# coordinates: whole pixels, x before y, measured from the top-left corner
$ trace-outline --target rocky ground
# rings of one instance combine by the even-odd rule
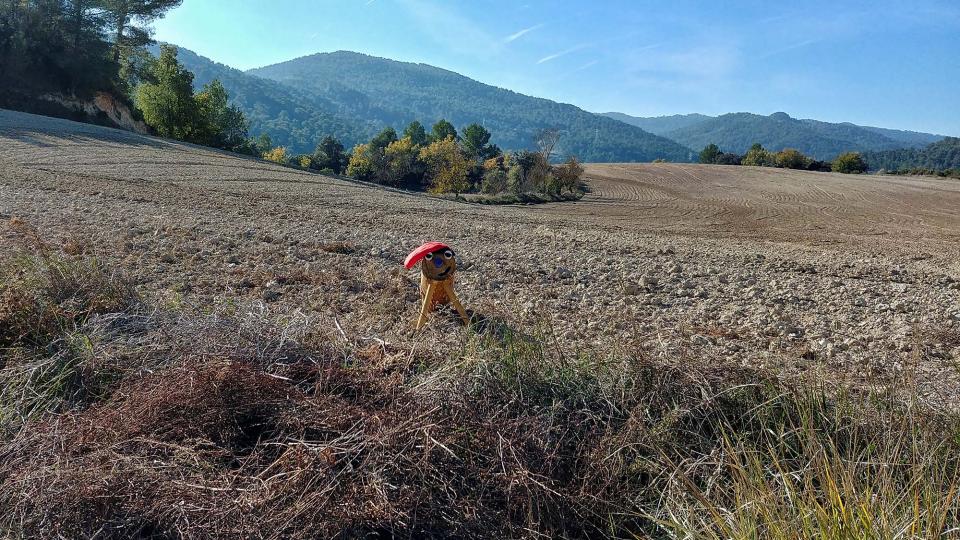
[[[466,204],[334,179],[208,149],[65,121],[0,110],[0,249],[15,250],[23,243],[20,224],[30,224],[50,245],[69,253],[102,257],[136,278],[144,292],[161,303],[221,314],[267,310],[281,323],[308,325],[337,339],[371,343],[398,354],[413,347],[461,347],[465,333],[452,316],[441,314],[419,335],[411,329],[417,310],[417,272],[402,270],[404,255],[426,240],[443,240],[458,252],[458,296],[488,325],[544,334],[565,351],[603,355],[652,355],[679,362],[694,355],[728,364],[762,366],[786,377],[817,376],[875,385],[912,373],[922,394],[935,402],[955,400],[960,384],[960,182],[933,178],[863,177],[754,168],[668,164],[587,166],[593,192],[580,202],[501,208]]]

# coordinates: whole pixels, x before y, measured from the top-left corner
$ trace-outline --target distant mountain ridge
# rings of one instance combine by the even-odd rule
[[[368,140],[383,127],[392,126],[398,130],[414,119],[428,126],[441,117],[450,121],[459,129],[472,122],[480,123],[493,133],[493,142],[508,150],[531,148],[536,131],[554,126],[563,132],[557,155],[575,155],[585,162],[644,162],[659,159],[681,162],[694,160],[698,151],[713,142],[724,151],[742,153],[758,141],[770,150],[795,148],[818,159],[831,159],[843,151],[873,152],[924,147],[943,139],[941,135],[794,118],[782,112],[766,116],[749,113],[732,113],[714,117],[698,113],[645,118],[613,112],[596,115],[571,105],[529,96],[481,83],[457,73],[425,64],[406,63],[347,51],[317,54],[243,72],[180,48],[179,60],[194,73],[197,88],[218,77],[250,121],[250,134],[268,133],[276,144],[286,146],[295,153],[310,152],[325,135],[335,135],[348,147]]]
[[[544,128],[558,128],[563,133],[557,151],[559,156],[576,155],[583,161],[606,162],[644,162],[660,158],[672,161],[690,161],[694,155],[691,150],[669,139],[652,134],[634,126],[585,111],[575,106],[529,96],[482,83],[451,71],[424,64],[402,62],[346,51],[320,53],[248,71],[247,74],[275,81],[334,103],[339,114],[357,117],[382,125],[391,125],[399,130],[414,119],[428,126],[443,117],[459,128],[475,122],[484,125],[493,135],[492,141],[505,149],[531,149],[536,132]]]
[[[428,127],[439,118],[446,118],[459,129],[473,122],[482,123],[493,135],[492,141],[507,150],[532,148],[535,133],[542,128],[556,127],[563,133],[558,149],[558,156],[575,155],[583,161],[604,161],[645,162],[660,158],[680,162],[692,160],[696,155],[688,148],[635,127],[587,112],[574,106],[528,96],[481,83],[455,73],[428,65],[399,62],[350,52],[323,53],[244,72],[213,61],[180,47],[178,58],[194,75],[197,88],[217,77],[250,121],[250,134],[268,133],[276,144],[286,146],[295,153],[311,152],[324,135],[334,135],[348,147],[368,140],[381,129],[389,125],[400,131],[411,121],[418,120]]]
[[[701,123],[714,117],[709,116],[697,113],[672,115],[653,117],[637,117],[617,112],[600,113],[601,114],[619,121],[633,125],[650,132],[661,136],[672,131]]]
[[[908,170],[915,169],[941,170],[952,169],[960,172],[960,138],[948,137],[920,149],[908,148],[864,153],[864,158],[872,171],[884,169],[890,171]]]
[[[649,118],[635,117],[619,113],[604,113],[604,115],[626,122],[671,139],[690,148],[698,150],[712,143],[717,144],[723,151],[743,153],[753,144],[758,142],[768,149],[778,151],[784,148],[795,148],[818,159],[831,159],[844,151],[879,151],[906,148],[919,148],[941,140],[943,136],[933,134],[856,125],[851,123],[832,123],[809,119],[795,119],[782,111],[766,116],[749,113],[731,113],[715,117],[696,114],[678,115]]]

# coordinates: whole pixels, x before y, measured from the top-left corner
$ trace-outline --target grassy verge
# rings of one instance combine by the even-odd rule
[[[91,261],[47,252],[17,255],[5,261],[0,300],[2,415],[0,422],[0,536],[132,538],[338,537],[779,538],[927,538],[957,535],[960,425],[954,411],[929,411],[893,392],[858,392],[817,382],[792,387],[760,373],[698,364],[666,365],[644,358],[611,358],[566,354],[552,346],[550,333],[505,328],[464,336],[462,349],[450,355],[330,341],[309,323],[294,327],[266,318],[229,318],[164,312],[139,305],[119,277]]]

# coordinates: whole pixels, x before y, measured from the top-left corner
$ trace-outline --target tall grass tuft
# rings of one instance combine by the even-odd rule
[[[52,250],[45,244],[36,239],[30,251],[23,251],[0,262],[0,391],[0,434],[11,430],[38,415],[94,399],[101,393],[101,379],[106,375],[98,371],[93,339],[83,329],[94,316],[128,310],[138,302],[132,285],[120,275],[110,271],[95,260],[64,256]]]

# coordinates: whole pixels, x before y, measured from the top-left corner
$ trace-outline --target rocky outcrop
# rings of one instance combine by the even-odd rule
[[[85,100],[74,97],[69,97],[58,94],[48,94],[41,96],[41,99],[57,103],[65,107],[85,114],[91,118],[101,118],[106,117],[115,127],[145,135],[150,134],[150,129],[144,122],[135,118],[127,105],[116,99],[112,94],[105,92],[97,92],[91,100]]]

